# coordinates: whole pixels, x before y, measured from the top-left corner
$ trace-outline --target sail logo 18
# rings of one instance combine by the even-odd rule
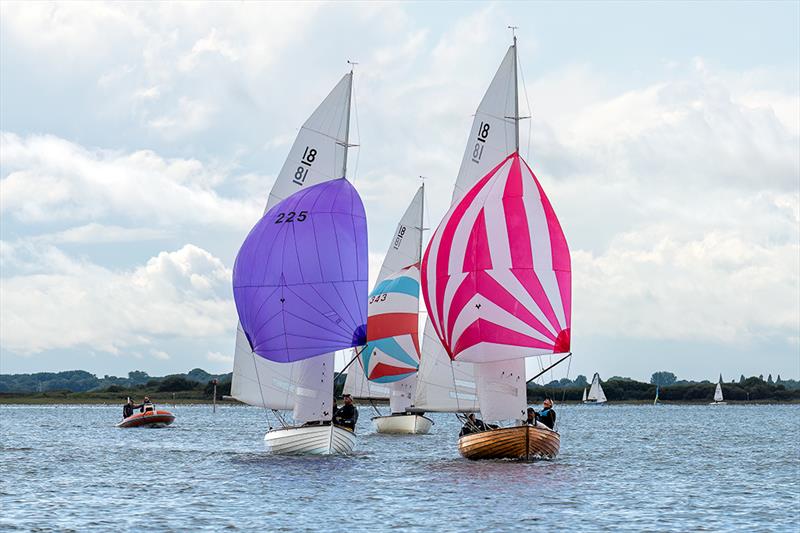
[[[399,229],[396,237],[393,244],[393,248],[395,249],[399,249],[406,231],[406,226],[402,225],[401,225]]]

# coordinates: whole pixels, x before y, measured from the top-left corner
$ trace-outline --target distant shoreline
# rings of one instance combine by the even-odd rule
[[[50,397],[35,395],[0,395],[0,405],[100,405],[121,406],[126,399],[82,397]],[[178,405],[209,405],[213,403],[211,399],[195,398],[160,398],[151,394],[150,396],[154,403],[161,406]],[[795,405],[800,404],[800,400],[771,400],[729,401],[725,400],[727,405]],[[653,405],[652,400],[621,400],[606,403],[607,406],[624,405]],[[658,403],[665,406],[676,405],[709,405],[708,401],[666,401]],[[231,399],[217,400],[217,404],[225,406],[246,404]],[[582,402],[571,401],[567,400],[556,404],[575,406],[582,405]],[[370,408],[370,402],[355,401],[360,408]],[[381,402],[375,401],[374,405],[386,406],[389,402]],[[540,402],[528,402],[534,406]],[[136,402],[139,399],[133,398]]]

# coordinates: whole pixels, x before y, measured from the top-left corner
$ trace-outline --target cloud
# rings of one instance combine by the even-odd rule
[[[260,202],[249,198],[226,198],[213,188],[223,180],[227,170],[208,167],[193,159],[165,159],[153,152],[145,150],[128,153],[88,149],[77,144],[50,135],[21,137],[12,133],[0,133],[0,164],[4,175],[1,182],[0,212],[4,217],[11,216],[24,223],[108,219],[125,219],[140,224],[167,226],[196,224],[245,229],[261,215]]]
[[[65,230],[53,233],[40,235],[32,238],[34,241],[54,243],[116,243],[164,239],[170,234],[165,230],[142,228],[129,228],[112,225],[104,225],[96,223],[90,223],[83,225],[69,228]]]
[[[683,240],[667,226],[651,226],[619,236],[600,256],[580,250],[573,253],[575,326],[587,335],[658,340],[709,341],[725,345],[757,345],[761,341],[775,337],[798,343],[800,316],[800,299],[796,289],[800,284],[800,244],[797,240],[775,245],[753,243],[734,232],[711,231],[696,239]]]
[[[182,97],[178,100],[176,108],[167,114],[148,121],[148,126],[162,134],[166,139],[174,139],[185,135],[192,132],[204,129],[209,125],[214,112],[214,107],[197,100]]]
[[[150,354],[157,359],[162,360],[169,360],[171,356],[167,353],[161,350],[151,350]]]
[[[234,359],[232,355],[225,355],[221,353],[217,352],[209,352],[206,357],[207,360],[214,363],[220,363],[228,366],[232,365]]]
[[[230,288],[230,272],[221,261],[206,251],[190,244],[172,252],[162,252],[132,270],[111,270],[84,260],[76,259],[51,246],[17,246],[6,243],[2,248],[4,261],[14,261],[22,273],[0,279],[0,308],[3,318],[0,341],[5,349],[22,354],[33,354],[52,349],[85,348],[117,354],[126,349],[152,345],[158,338],[209,338],[229,334],[235,311]],[[165,356],[154,350],[153,355],[160,358]]]

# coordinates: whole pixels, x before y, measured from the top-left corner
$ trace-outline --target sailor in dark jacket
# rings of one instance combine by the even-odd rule
[[[536,420],[551,429],[554,429],[556,421],[556,414],[553,408],[553,404],[552,399],[546,398],[543,403],[543,409],[536,413]]]
[[[129,397],[123,407],[123,419],[127,418],[133,415],[134,411],[134,406],[132,401]]]
[[[486,424],[480,419],[476,418],[474,413],[470,413],[467,418],[459,434],[459,438],[460,437],[473,433],[484,431],[488,429]]]
[[[343,395],[344,405],[336,410],[333,420],[334,424],[348,428],[354,431],[358,418],[358,412],[356,408],[353,404],[351,396],[348,394]]]

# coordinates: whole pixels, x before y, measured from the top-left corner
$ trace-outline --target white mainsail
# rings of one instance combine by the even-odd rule
[[[724,400],[721,385],[720,383],[717,383],[714,396],[714,402],[721,402]]]
[[[452,202],[457,201],[481,178],[518,148],[517,107],[516,44],[510,46],[503,60],[476,111],[454,189]]]
[[[248,404],[273,409],[293,409],[294,420],[301,422],[324,419],[324,412],[330,411],[333,394],[333,353],[315,357],[313,362],[276,363],[254,354],[240,325],[237,329],[231,395],[238,400]],[[343,77],[302,126],[285,162],[272,187],[264,212],[301,188],[344,177],[346,172],[352,85],[353,76],[351,71]]]
[[[586,401],[594,403],[605,403],[607,400],[601,385],[599,375],[599,374],[595,372],[591,385]]]
[[[583,391],[582,401],[585,402],[587,401],[587,388],[585,387]]]
[[[436,334],[432,322],[428,319],[425,326],[423,337],[422,353],[417,378],[417,385],[415,393],[414,404],[414,409],[430,412],[475,412],[479,410],[476,381],[473,364],[451,360]]]

